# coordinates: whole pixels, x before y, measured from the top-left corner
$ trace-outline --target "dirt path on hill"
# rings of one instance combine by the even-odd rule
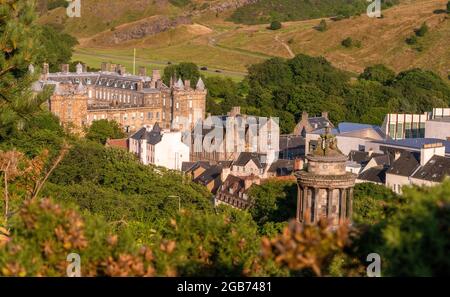
[[[289,54],[291,58],[294,58],[295,56],[294,52],[292,50],[289,46],[288,44],[283,41],[279,39],[279,35],[278,34],[275,36],[275,40],[280,43],[285,47]]]

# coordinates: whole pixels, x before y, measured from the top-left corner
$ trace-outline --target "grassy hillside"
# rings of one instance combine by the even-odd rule
[[[329,17],[339,15],[344,15],[348,16],[363,12],[367,8],[366,0],[260,0],[258,2],[238,8],[229,19],[237,23],[250,24],[266,23],[273,20],[286,21],[313,19],[321,17]]]
[[[400,5],[383,11],[384,19],[372,19],[364,15],[336,22],[327,19],[328,30],[324,32],[318,32],[315,28],[320,20],[313,20],[284,23],[284,27],[280,30],[274,31],[267,30],[264,25],[254,26],[249,26],[223,34],[217,43],[244,50],[259,52],[275,56],[290,57],[288,47],[294,54],[303,53],[315,56],[324,56],[336,66],[343,69],[354,72],[361,72],[366,66],[382,62],[397,71],[415,67],[419,67],[432,70],[447,78],[450,67],[450,54],[448,42],[450,38],[450,22],[446,14],[439,13],[439,9],[443,9],[448,1],[445,0],[425,0],[420,1],[405,1]],[[424,22],[431,28],[425,37],[421,37],[417,46],[409,46],[405,41]],[[360,47],[346,48],[340,44],[347,36],[362,43]]]
[[[111,29],[117,26],[142,19],[148,17],[158,15],[175,16],[180,12],[180,8],[176,7],[166,0],[135,0],[131,1],[115,0],[104,0],[100,1],[94,0],[83,0],[81,4],[81,18],[71,18],[67,17],[65,8],[61,7],[51,10],[43,14],[40,19],[40,23],[52,24],[79,38],[88,37],[100,32]]]
[[[138,60],[152,66],[164,67],[169,62],[191,61],[213,70],[208,74],[229,75],[236,79],[242,78],[246,71],[247,66],[274,56],[289,58],[296,54],[303,53],[315,56],[322,55],[339,68],[355,73],[360,72],[368,65],[383,63],[397,71],[415,67],[419,67],[432,70],[447,78],[450,67],[450,52],[447,44],[450,39],[450,22],[447,14],[438,12],[446,7],[447,0],[401,0],[399,5],[383,10],[383,18],[372,19],[363,14],[339,21],[327,20],[328,29],[324,32],[319,32],[316,28],[321,19],[314,19],[283,23],[282,30],[267,30],[267,24],[255,25],[236,24],[227,20],[240,9],[228,9],[218,12],[214,10],[200,10],[206,5],[220,5],[230,2],[226,0],[208,1],[197,0],[183,7],[177,7],[165,0],[157,0],[155,5],[151,5],[152,1],[143,0],[133,1],[126,5],[124,1],[112,0],[98,1],[84,0],[85,11],[81,20],[66,20],[63,24],[65,30],[78,36],[80,43],[74,59],[82,60],[96,67],[106,58],[130,66],[132,49],[138,48]],[[121,42],[114,42],[114,36],[132,31],[148,19],[156,18],[163,14],[173,19],[191,11],[202,12],[189,15],[191,24],[176,25],[162,32],[148,35],[143,38],[131,39]],[[419,38],[419,43],[413,46],[406,44],[405,40],[424,22],[431,28],[426,36]],[[347,36],[361,43],[360,47],[345,48],[340,44]],[[46,22],[64,9],[55,9],[41,18],[41,22]],[[97,12],[107,2],[113,6],[113,10]],[[310,1],[309,3],[324,5],[330,1]],[[94,13],[100,17],[90,16]],[[219,68],[221,73],[214,72]],[[281,0],[276,3],[285,3]]]

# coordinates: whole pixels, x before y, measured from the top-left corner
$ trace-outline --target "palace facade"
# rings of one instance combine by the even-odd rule
[[[197,121],[204,119],[205,113],[207,91],[201,77],[195,86],[191,86],[190,81],[172,78],[169,86],[163,83],[159,70],[153,70],[152,75],[147,77],[145,67],[140,67],[138,75],[127,74],[123,66],[107,63],[102,63],[101,72],[87,72],[82,64],[78,64],[75,72],[69,72],[69,64],[61,65],[61,72],[49,73],[48,64],[44,64],[41,78],[35,86],[35,90],[39,91],[46,85],[55,85],[55,90],[48,103],[50,111],[59,117],[62,125],[72,126],[74,130],[82,131],[83,126],[89,126],[93,121],[102,119],[115,120],[127,131],[135,131],[144,126],[153,126],[156,122],[163,128],[171,128],[176,127],[182,130],[187,125],[193,126]]]

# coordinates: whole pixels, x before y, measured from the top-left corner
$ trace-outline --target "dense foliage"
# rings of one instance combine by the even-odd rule
[[[69,2],[65,0],[48,0],[47,3],[47,9],[50,10],[60,7],[68,7]]]
[[[117,122],[112,120],[111,121],[104,119],[92,122],[91,126],[87,129],[86,138],[90,140],[95,141],[104,145],[108,139],[119,139],[127,137],[123,130]]]
[[[435,73],[418,69],[407,70],[392,77],[393,72],[383,66],[368,67],[358,81],[351,82],[348,75],[332,66],[328,61],[321,57],[316,58],[298,54],[295,58],[288,60],[274,58],[250,67],[247,79],[248,91],[246,98],[248,110],[255,114],[266,116],[281,116],[281,129],[284,134],[292,131],[295,124],[300,118],[303,111],[307,112],[311,115],[317,115],[324,111],[328,111],[332,121],[336,123],[344,121],[372,124],[381,124],[386,113],[393,112],[422,113],[436,107],[447,107],[450,102],[450,86]]]
[[[0,201],[0,276],[65,276],[70,252],[81,255],[81,274],[85,276],[315,276],[365,276],[365,257],[374,251],[382,256],[382,274],[388,276],[429,276],[450,274],[449,250],[450,242],[450,180],[431,188],[406,188],[402,197],[395,196],[389,190],[370,184],[358,185],[355,190],[355,225],[332,228],[323,220],[317,225],[286,224],[295,210],[295,182],[271,182],[252,188],[251,194],[255,207],[248,212],[224,207],[213,208],[207,189],[191,182],[178,172],[152,166],[143,166],[131,153],[101,145],[104,135],[112,132],[99,125],[93,134],[96,141],[81,139],[63,130],[55,117],[38,108],[48,91],[34,98],[29,89],[34,78],[28,73],[28,64],[34,62],[29,56],[38,48],[33,22],[33,8],[28,1],[10,1],[0,5],[1,50],[0,61]],[[394,78],[383,68],[368,69],[358,82],[350,83],[348,76],[330,65],[325,59],[300,55],[291,60],[273,59],[249,68],[249,77],[237,89],[232,81],[217,79],[208,80],[212,93],[210,99],[232,105],[243,100],[247,103],[245,108],[255,114],[282,115],[284,129],[291,126],[303,109],[316,114],[324,109],[331,111],[335,121],[345,119],[375,122],[388,110],[419,111],[450,103],[449,85],[432,72],[415,69],[398,74]],[[173,68],[184,79],[194,79],[196,66]]]
[[[402,200],[392,191],[384,186],[370,183],[361,183],[355,185],[354,191],[353,208],[353,218],[354,223],[364,225],[373,225],[382,221],[394,213],[397,208],[402,205]]]
[[[230,18],[233,21],[237,23],[249,24],[268,23],[273,20],[289,21],[311,19],[326,17],[348,18],[348,17],[362,13],[366,11],[367,5],[366,0],[323,0],[319,1],[301,0],[263,0],[237,8]],[[398,3],[398,0],[383,0],[383,5],[385,8]]]
[[[276,21],[272,21],[270,24],[269,29],[274,30],[278,30],[282,28],[282,26],[281,22],[274,20]]]
[[[374,252],[380,254],[382,261],[382,276],[427,276],[450,275],[450,264],[448,254],[448,249],[450,245],[450,194],[450,181],[446,181],[441,186],[420,188],[408,188],[404,190],[403,199],[404,203],[388,216],[377,224],[365,230],[355,242],[354,247],[361,260],[369,253]]]
[[[22,1],[9,1],[0,5],[0,139],[15,129],[20,129],[37,109],[44,99],[40,97],[33,97],[31,93],[30,86],[35,78],[34,75],[28,72],[29,65],[35,63],[35,58],[38,53],[38,27],[34,24],[35,16],[34,12],[33,1]]]
[[[253,206],[250,210],[253,219],[258,225],[263,234],[272,235],[280,232],[288,221],[295,218],[295,214],[297,199],[297,186],[296,182],[290,181],[269,181],[259,186],[254,185],[251,189],[249,194],[253,202]]]
[[[193,63],[187,62],[181,62],[183,63],[169,65],[164,69],[163,78],[162,78],[165,84],[169,86],[171,79],[176,78],[176,80],[181,79],[184,84],[184,80],[190,80],[191,86],[195,86],[200,76],[200,72],[197,65]],[[178,81],[173,81],[174,84]]]
[[[60,71],[60,64],[69,64],[72,57],[73,47],[79,43],[76,38],[68,34],[60,32],[50,26],[47,25],[40,28],[39,44],[44,45],[40,49],[40,53],[37,59],[38,66],[45,62],[49,64],[51,72],[56,72]]]

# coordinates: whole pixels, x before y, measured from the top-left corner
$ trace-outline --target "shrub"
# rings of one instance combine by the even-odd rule
[[[282,26],[281,22],[277,21],[272,21],[270,25],[269,29],[274,30],[278,30],[282,28]]]
[[[350,37],[349,37],[345,39],[341,42],[342,46],[347,47],[345,48],[349,48],[353,46],[353,39]]]
[[[322,19],[318,26],[316,28],[318,31],[323,32],[327,30],[328,29],[327,24],[327,22],[326,21]]]
[[[429,30],[429,28],[426,23],[423,23],[420,28],[415,31],[415,32],[418,37],[422,37],[426,35]]]
[[[376,65],[365,68],[364,72],[361,74],[359,78],[362,79],[374,81],[377,81],[385,85],[389,83],[394,80],[396,75],[394,71],[381,64]]]
[[[411,36],[406,39],[406,43],[410,45],[412,45],[417,44],[418,40],[416,36],[417,35],[413,35]]]

